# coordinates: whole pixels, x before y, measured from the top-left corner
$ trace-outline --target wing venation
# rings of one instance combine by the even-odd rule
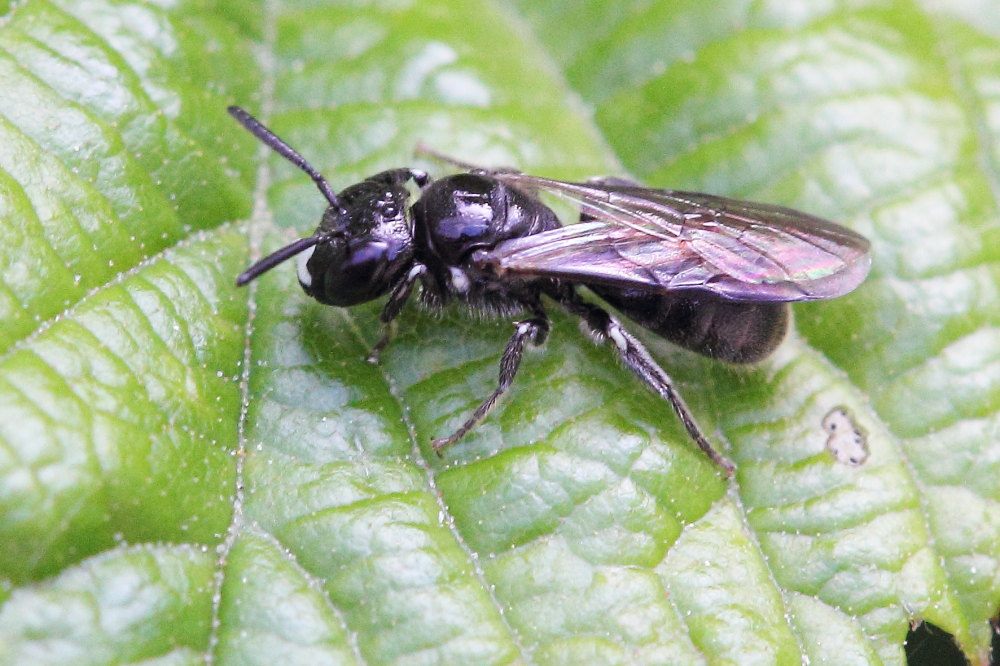
[[[547,191],[578,204],[587,221],[523,238],[504,241],[484,256],[496,272],[550,278],[658,292],[697,289],[734,301],[801,301],[833,298],[850,292],[863,281],[870,267],[869,242],[864,237],[840,225],[788,208],[698,193],[653,189],[623,183],[570,183],[517,173],[498,173],[492,175],[506,184],[532,191]]]

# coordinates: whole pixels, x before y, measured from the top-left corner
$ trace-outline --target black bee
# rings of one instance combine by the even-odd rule
[[[371,353],[372,362],[391,339],[391,325],[418,283],[423,302],[439,307],[454,299],[470,306],[509,315],[524,314],[501,357],[498,386],[451,436],[432,441],[436,452],[456,442],[484,418],[515,377],[526,343],[543,344],[551,327],[541,299],[544,295],[581,318],[599,340],[610,339],[624,364],[671,405],[692,438],[711,459],[728,471],[733,467],[706,439],[672,382],[639,341],[609,311],[580,297],[575,285],[586,286],[629,319],[690,350],[731,363],[751,363],[768,356],[783,339],[788,323],[788,302],[835,298],[851,291],[863,281],[870,267],[869,241],[849,229],[788,208],[696,193],[647,188],[622,179],[596,179],[586,183],[563,182],[503,169],[483,169],[445,158],[466,171],[432,181],[424,171],[402,167],[380,172],[335,194],[326,180],[294,150],[247,112],[234,106],[228,110],[253,135],[308,174],[329,203],[314,234],[298,240],[255,263],[236,279],[239,287],[298,254],[298,280],[307,294],[324,304],[347,307],[388,295],[380,317],[386,331]],[[581,222],[563,227],[555,213],[537,198],[542,191],[574,201],[581,208]],[[411,203],[410,181],[420,188],[420,197]]]

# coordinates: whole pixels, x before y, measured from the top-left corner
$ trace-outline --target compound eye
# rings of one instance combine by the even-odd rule
[[[339,269],[328,272],[326,285],[328,292],[335,291],[337,298],[351,305],[371,300],[383,294],[388,287],[389,249],[385,242],[373,241],[359,244],[350,248],[349,255]]]
[[[396,253],[391,251],[390,245],[382,241],[365,240],[346,244],[339,242],[318,245],[312,257],[305,258],[299,273],[299,280],[306,292],[323,303],[343,307],[364,303],[382,295],[388,290],[393,266],[392,260]]]
[[[372,241],[360,244],[350,248],[350,253],[342,268],[349,278],[359,283],[368,283],[376,280],[380,273],[384,272],[388,262],[388,246],[383,242]]]

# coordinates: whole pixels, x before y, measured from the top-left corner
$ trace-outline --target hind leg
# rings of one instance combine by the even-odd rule
[[[734,465],[712,446],[699,427],[692,413],[666,373],[652,358],[641,342],[625,329],[618,320],[601,307],[582,300],[573,292],[568,291],[560,295],[559,301],[571,312],[582,318],[593,333],[601,339],[611,340],[624,365],[645,383],[647,387],[667,401],[671,406],[690,436],[706,455],[730,475],[735,470]]]

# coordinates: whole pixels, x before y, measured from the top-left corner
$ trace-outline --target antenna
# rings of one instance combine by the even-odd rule
[[[312,236],[299,239],[288,245],[283,247],[258,261],[237,277],[236,286],[243,286],[288,259],[317,244],[322,240],[322,236]]]
[[[481,171],[487,171],[481,167],[446,155],[431,148],[419,140],[414,149],[415,154],[421,156],[425,156],[437,161],[451,165],[470,172]]]
[[[265,126],[252,115],[240,107],[236,106],[229,106],[227,110],[239,123],[261,141],[287,160],[301,169],[310,176],[331,206],[343,212],[343,207],[324,176],[317,171],[295,150]]]

